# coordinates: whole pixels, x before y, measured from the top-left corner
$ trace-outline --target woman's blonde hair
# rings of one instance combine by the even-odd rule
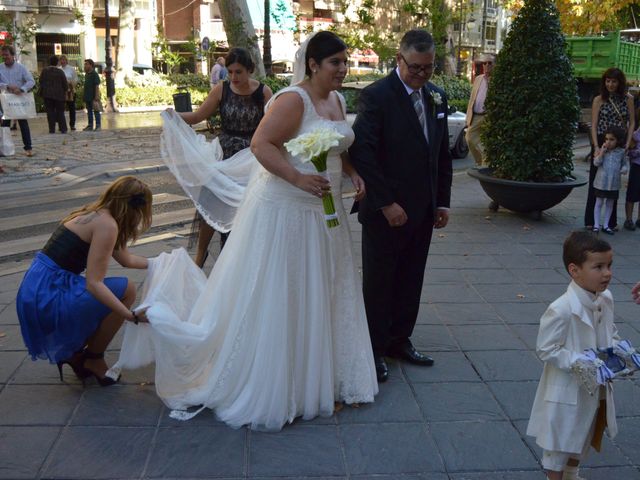
[[[152,225],[152,193],[148,186],[143,182],[132,176],[124,176],[113,182],[102,194],[98,200],[71,213],[61,223],[65,223],[79,216],[106,208],[115,220],[118,227],[118,235],[114,249],[118,250],[124,247],[130,242],[134,241]]]

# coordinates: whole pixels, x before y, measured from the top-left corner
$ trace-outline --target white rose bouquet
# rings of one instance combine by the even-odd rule
[[[320,128],[315,130],[301,135],[285,143],[284,146],[291,155],[300,157],[303,162],[311,162],[319,173],[326,173],[327,167],[327,158],[330,148],[338,145],[343,136],[334,130],[329,128]],[[332,194],[329,190],[323,194],[322,200],[326,221],[329,228],[334,227],[339,225]]]

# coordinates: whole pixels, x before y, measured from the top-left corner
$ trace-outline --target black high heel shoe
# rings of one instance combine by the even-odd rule
[[[76,352],[68,359],[62,361],[58,361],[56,364],[59,372],[60,382],[64,381],[63,376],[63,365],[69,365],[78,379],[84,382],[85,379],[89,377],[92,373],[87,369],[83,367],[84,360],[85,358],[84,354],[84,350],[79,350],[81,351]]]
[[[84,368],[89,372],[89,376],[93,376],[101,387],[111,386],[119,382],[121,376],[114,380],[113,378],[107,376],[101,377],[99,375],[85,367]],[[90,359],[104,359],[104,352],[99,353],[95,353],[85,350],[83,354],[83,360]]]

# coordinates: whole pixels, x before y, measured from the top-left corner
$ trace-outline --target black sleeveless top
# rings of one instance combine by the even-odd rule
[[[233,92],[228,81],[224,81],[222,95],[219,109],[222,131],[218,137],[223,151],[223,158],[229,158],[239,151],[250,146],[251,139],[257,128],[264,114],[264,84],[260,83],[254,92],[248,95],[239,95]]]
[[[62,268],[78,275],[86,269],[90,244],[81,239],[79,236],[61,224],[53,233],[42,250],[42,253],[46,255]]]

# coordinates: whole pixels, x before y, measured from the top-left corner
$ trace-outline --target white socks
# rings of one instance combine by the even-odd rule
[[[562,479],[565,480],[586,480],[582,477],[578,476],[578,472],[579,468],[578,466],[572,466],[566,465],[563,471],[563,475]]]
[[[604,228],[608,228],[610,219],[613,212],[614,199],[597,197],[596,198],[594,209],[594,228],[600,228],[600,222],[602,206],[604,206],[604,220],[603,224]]]

